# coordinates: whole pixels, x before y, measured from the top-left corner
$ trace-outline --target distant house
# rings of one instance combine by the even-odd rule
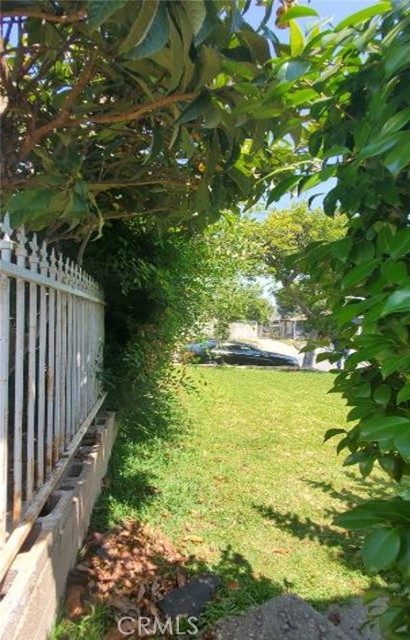
[[[242,340],[249,340],[256,339],[261,336],[261,326],[256,322],[233,322],[229,324],[229,339],[241,341]]]
[[[306,317],[302,315],[298,316],[294,316],[282,317],[276,316],[269,325],[261,325],[256,322],[234,322],[229,324],[229,339],[241,341],[262,338],[292,339],[297,340],[306,338]]]
[[[292,316],[284,316],[277,319],[272,325],[272,331],[282,339],[303,339],[306,335],[306,317],[303,315],[296,315]]]
[[[216,322],[212,321],[204,325],[202,332],[203,336],[217,338],[226,337],[227,339],[240,341],[253,340],[260,338],[287,339],[302,340],[306,337],[306,317],[302,315],[284,316],[275,315],[268,325],[262,325],[255,321],[237,321],[229,323],[228,332],[224,336],[218,335],[217,326]]]

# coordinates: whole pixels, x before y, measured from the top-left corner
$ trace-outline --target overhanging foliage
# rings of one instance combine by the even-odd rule
[[[3,86],[3,157],[1,167],[2,181],[6,196],[3,201],[17,223],[24,221],[33,229],[44,229],[51,240],[73,237],[79,239],[100,229],[105,220],[153,214],[158,221],[200,228],[217,217],[222,208],[257,200],[265,190],[265,175],[288,158],[288,149],[272,154],[267,139],[275,113],[261,113],[250,119],[242,108],[246,98],[259,93],[258,87],[266,81],[266,66],[274,49],[281,50],[276,37],[262,26],[260,34],[247,24],[235,0],[218,3],[195,0],[132,2],[125,0],[39,1],[15,0],[2,3],[3,55],[0,67]]]
[[[318,282],[329,265],[336,275],[330,300],[343,347],[354,351],[336,380],[335,390],[343,392],[352,408],[349,418],[356,423],[337,447],[350,453],[344,464],[358,464],[366,477],[376,462],[397,482],[410,475],[410,231],[409,227],[410,105],[409,80],[410,13],[408,0],[380,2],[352,16],[333,28],[316,25],[305,35],[294,18],[312,10],[296,7],[278,18],[278,26],[290,25],[290,45],[280,45],[268,30],[263,38],[243,22],[239,3],[139,2],[24,2],[2,3],[7,55],[1,69],[5,89],[3,183],[11,196],[6,204],[17,219],[29,221],[31,227],[46,228],[49,238],[86,237],[109,219],[150,214],[184,226],[201,227],[215,217],[221,208],[255,200],[268,189],[268,204],[290,190],[304,191],[334,177],[336,185],[325,198],[324,209],[331,216],[339,206],[349,219],[346,238],[317,246],[305,260]],[[383,572],[391,581],[391,607],[381,620],[387,638],[408,638],[410,631],[410,508],[408,499],[370,502],[340,519],[341,524],[368,531],[362,557],[370,570]]]
[[[312,30],[306,39],[296,24],[291,31],[291,57],[275,61],[272,68],[277,78],[288,72],[285,102],[297,103],[300,121],[300,136],[311,154],[313,171],[296,170],[290,182],[283,182],[271,195],[274,199],[291,186],[300,192],[334,177],[336,183],[324,199],[324,211],[332,217],[339,207],[347,217],[347,237],[328,243],[316,244],[299,264],[320,284],[328,272],[333,273],[333,287],[329,297],[342,349],[352,350],[344,370],[337,375],[334,390],[343,394],[351,408],[348,418],[353,425],[350,430],[329,430],[328,437],[344,432],[336,450],[348,453],[344,465],[358,465],[363,476],[367,477],[377,463],[399,487],[400,497],[367,503],[340,517],[337,523],[367,532],[362,555],[369,572],[381,572],[388,582],[389,607],[379,620],[384,634],[388,639],[407,638],[410,632],[410,508],[405,481],[410,474],[410,232],[409,224],[410,184],[410,95],[407,89],[410,78],[410,9],[408,1],[381,2],[345,20],[332,31]],[[286,130],[288,119],[278,115],[277,126],[282,133]]]

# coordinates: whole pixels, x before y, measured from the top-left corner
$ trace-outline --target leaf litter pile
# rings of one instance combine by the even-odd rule
[[[130,622],[121,624],[123,629],[134,633],[132,638],[145,638],[153,635],[155,627],[154,623],[155,617],[164,620],[164,616],[157,604],[163,596],[174,589],[184,586],[188,581],[188,576],[185,566],[188,558],[179,553],[164,534],[147,526],[134,521],[113,528],[104,534],[94,532],[88,537],[80,554],[80,562],[70,574],[66,596],[66,609],[68,617],[74,620],[82,617],[90,612],[92,605],[103,603],[111,609],[115,620],[128,615],[136,620],[141,617],[149,618],[153,623],[140,636],[137,632],[137,625]],[[103,640],[118,640],[126,637],[118,631],[116,621]]]

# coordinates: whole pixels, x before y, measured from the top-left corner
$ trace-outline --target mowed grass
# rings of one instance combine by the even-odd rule
[[[323,435],[328,428],[344,426],[347,410],[341,398],[328,392],[332,383],[332,374],[217,367],[191,367],[188,371],[189,384],[181,384],[174,394],[147,392],[121,420],[120,433],[110,464],[110,485],[104,492],[94,513],[94,527],[103,528],[131,517],[161,528],[176,546],[192,555],[192,572],[213,570],[221,576],[224,585],[219,597],[209,608],[205,618],[211,621],[223,615],[237,612],[286,591],[295,592],[321,609],[331,602],[339,602],[361,593],[370,583],[370,578],[363,574],[359,551],[360,539],[331,524],[334,514],[372,494],[381,495],[387,490],[382,478],[363,480],[352,468],[342,468],[342,459],[336,457],[334,440],[323,445]]]

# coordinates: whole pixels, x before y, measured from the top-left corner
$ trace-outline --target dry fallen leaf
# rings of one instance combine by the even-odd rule
[[[86,588],[81,584],[70,584],[66,592],[65,603],[65,607],[67,615],[70,619],[76,619],[86,614],[88,609],[84,603],[84,599],[86,594]]]
[[[187,560],[161,531],[153,530],[134,521],[128,521],[121,527],[117,526],[103,534],[99,533],[91,533],[80,553],[81,562],[73,572],[73,581],[67,592],[67,611],[71,617],[80,617],[86,613],[85,595],[87,598],[87,606],[102,602],[109,606],[116,618],[126,615],[136,618],[143,617],[151,619],[151,627],[139,638],[152,636],[154,617],[162,617],[162,613],[157,607],[157,603],[165,594],[174,589],[186,585],[188,578],[184,566]],[[124,636],[114,625],[109,631],[104,640],[123,640]],[[197,541],[203,541],[199,537],[190,536]]]
[[[232,581],[227,584],[228,589],[232,590],[236,590],[240,589],[241,586],[239,582],[237,581]]]
[[[196,543],[197,544],[201,544],[205,541],[200,537],[195,535],[188,535],[183,538],[183,541]]]

